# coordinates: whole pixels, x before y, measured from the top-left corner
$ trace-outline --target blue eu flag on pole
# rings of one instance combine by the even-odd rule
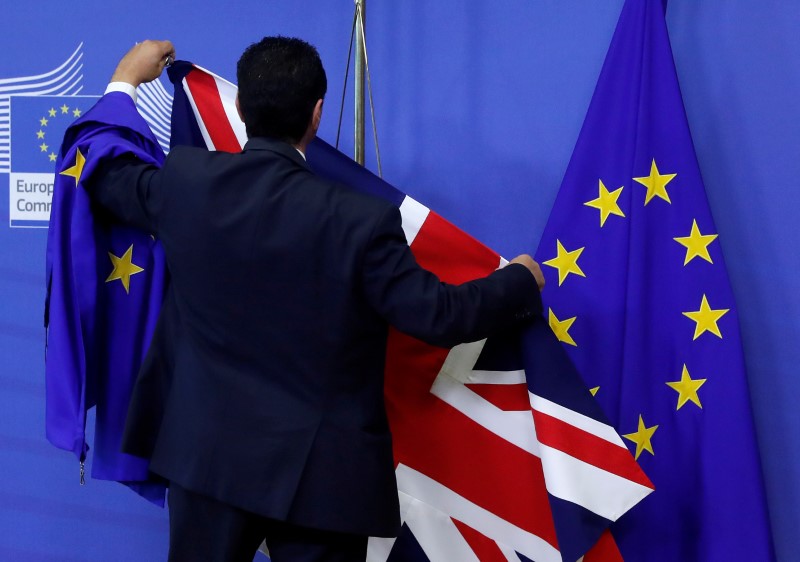
[[[689,131],[667,33],[662,0],[626,0],[578,141],[536,255],[548,278],[544,298],[549,322],[612,422],[655,485],[655,491],[611,528],[625,560],[723,562],[734,560],[764,561],[773,559],[761,472],[751,412],[736,307]]]

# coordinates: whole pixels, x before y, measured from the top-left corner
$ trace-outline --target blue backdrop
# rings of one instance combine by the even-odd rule
[[[167,37],[175,42],[179,57],[196,62],[234,81],[237,56],[251,42],[267,34],[299,35],[319,47],[330,80],[321,137],[334,141],[352,17],[353,1],[262,2],[258,1],[157,3],[145,0],[125,8],[94,0],[78,3],[27,2],[0,7],[4,24],[0,42],[0,279],[0,477],[0,560],[162,560],[166,554],[166,514],[118,485],[94,480],[78,486],[78,464],[71,454],[54,449],[44,439],[43,327],[45,229],[33,228],[40,194],[19,191],[16,174],[48,172],[49,153],[56,150],[69,115],[15,100],[9,107],[4,96],[29,83],[19,78],[45,74],[65,63],[81,44],[72,93],[100,95],[118,59],[136,40]],[[385,178],[506,256],[535,250],[579,131],[623,0],[587,1],[429,2],[403,1],[368,4],[368,48]],[[800,35],[800,9],[780,0],[732,0],[722,3],[670,0],[667,19],[690,126],[738,304],[772,525],[779,560],[792,561],[800,549],[800,421],[795,404],[800,395],[800,279],[800,229],[796,228],[800,204]],[[352,100],[347,96],[342,150],[352,153]],[[92,100],[56,100],[72,114]],[[368,150],[368,166],[374,170],[374,153]]]

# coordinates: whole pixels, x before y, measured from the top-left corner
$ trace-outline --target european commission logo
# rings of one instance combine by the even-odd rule
[[[11,128],[13,144],[11,155],[9,181],[9,226],[14,227],[48,227],[54,180],[54,170],[58,152],[66,127],[93,105],[98,96],[62,96],[40,95],[36,96],[13,96],[10,101]]]
[[[59,149],[67,127],[89,109],[100,96],[83,94],[83,45],[81,43],[63,64],[47,73],[34,76],[0,79],[0,174],[8,174],[9,198],[9,226],[20,228],[46,228],[49,222],[53,191],[55,166]],[[164,150],[168,151],[172,98],[158,80],[139,88],[137,106]]]

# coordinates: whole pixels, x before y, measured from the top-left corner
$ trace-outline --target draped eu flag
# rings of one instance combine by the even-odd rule
[[[691,139],[668,38],[662,0],[626,0],[578,140],[536,255],[548,279],[543,298],[549,323],[609,417],[657,489],[611,529],[625,560],[655,562],[727,562],[733,560],[764,561],[773,559],[763,486],[750,406],[735,303]]]
[[[83,483],[84,463],[89,447],[86,441],[86,412],[96,405],[96,423],[92,477],[123,482],[151,501],[164,505],[164,486],[151,478],[146,460],[120,452],[121,443],[131,391],[154,330],[165,288],[166,272],[161,245],[147,233],[112,223],[109,217],[91,203],[83,185],[103,160],[130,153],[157,166],[165,157],[146,122],[135,113],[136,120],[122,119],[109,103],[95,106],[69,127],[56,162],[53,203],[47,241],[45,324],[47,328],[46,374],[46,428],[48,440],[57,447],[73,452],[80,461],[80,476]],[[106,95],[106,101],[132,105],[133,101],[123,93]]]

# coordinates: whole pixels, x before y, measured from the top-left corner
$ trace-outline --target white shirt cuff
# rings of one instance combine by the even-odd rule
[[[123,82],[112,82],[108,84],[108,85],[104,93],[105,94],[112,92],[121,92],[126,94],[130,96],[135,104],[137,100],[137,92],[135,87],[131,84]]]

